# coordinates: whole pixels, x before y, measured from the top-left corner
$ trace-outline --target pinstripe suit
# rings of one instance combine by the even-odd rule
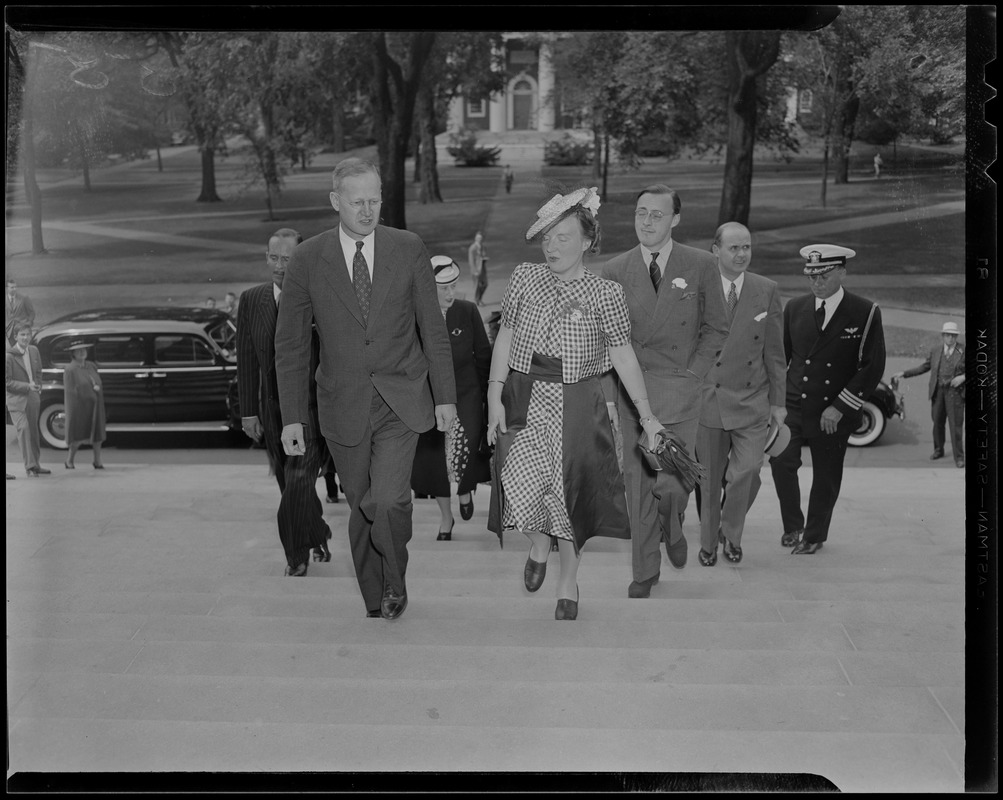
[[[282,427],[275,367],[274,337],[277,317],[277,308],[271,283],[265,283],[243,292],[238,306],[237,333],[238,384],[242,417],[257,416],[262,423],[266,448],[281,494],[277,518],[279,533],[289,566],[294,567],[308,560],[311,547],[318,546],[330,536],[329,527],[323,518],[323,510],[315,488],[317,477],[327,457],[327,447],[317,425],[315,399],[311,403],[311,420],[308,427],[306,455],[294,457],[286,456],[280,440]],[[316,357],[316,342],[314,342],[314,361]]]

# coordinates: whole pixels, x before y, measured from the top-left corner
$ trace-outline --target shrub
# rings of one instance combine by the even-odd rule
[[[447,151],[454,159],[456,165],[473,167],[482,166],[493,166],[501,156],[501,147],[485,147],[477,145],[477,136],[475,131],[467,129],[462,129],[450,135],[450,144]]]
[[[544,148],[544,163],[551,166],[582,166],[591,164],[593,160],[593,146],[591,142],[573,139],[568,133],[560,138],[547,142]]]

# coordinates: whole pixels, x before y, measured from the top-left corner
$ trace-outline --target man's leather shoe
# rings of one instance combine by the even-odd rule
[[[804,532],[803,528],[798,530],[790,532],[786,532],[782,535],[781,544],[784,547],[794,547],[800,542]]]
[[[320,546],[314,547],[312,552],[313,560],[317,562],[330,562],[331,558],[331,553],[326,540]],[[331,535],[330,530],[327,538],[330,539]]]
[[[391,620],[397,619],[405,610],[408,602],[407,597],[406,590],[402,590],[401,593],[397,593],[388,584],[385,588],[381,604],[381,615],[384,619]]]
[[[686,566],[688,553],[688,545],[685,536],[681,535],[679,539],[676,543],[666,546],[668,558],[673,567],[680,569]]]
[[[792,554],[814,554],[823,547],[823,542],[808,542],[802,539],[792,551]]]
[[[369,618],[381,618],[382,614],[380,610],[367,610],[366,617]]]
[[[944,451],[934,451],[934,453],[930,456],[930,460],[937,460],[944,457]]]
[[[964,468],[965,466],[965,461],[963,458],[960,458],[956,459],[956,467],[959,468]]]
[[[308,562],[303,562],[295,567],[287,566],[285,569],[285,576],[299,577],[307,575]]]
[[[40,467],[37,467],[32,470],[36,476],[41,475],[48,475],[52,472],[48,469]]]
[[[722,549],[724,558],[730,562],[736,564],[741,562],[743,554],[740,547],[732,544],[726,537],[719,533],[719,537],[722,543]]]
[[[545,578],[547,565],[546,561],[542,562],[536,562],[529,555],[524,570],[524,582],[526,589],[530,592],[536,592],[542,585]]]
[[[704,566],[710,567],[715,565],[717,562],[717,550],[715,546],[714,551],[710,552],[706,551],[702,548],[699,549],[698,556],[699,562]]]
[[[628,597],[633,598],[649,598],[651,587],[659,582],[660,573],[657,573],[649,579],[642,581],[632,581],[628,589]]]
[[[567,599],[558,599],[555,611],[555,620],[576,620],[578,611],[578,601]]]

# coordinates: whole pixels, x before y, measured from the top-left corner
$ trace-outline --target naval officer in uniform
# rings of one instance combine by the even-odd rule
[[[856,254],[852,249],[828,244],[813,244],[800,250],[811,293],[792,299],[784,309],[784,348],[788,367],[786,390],[787,424],[791,433],[790,443],[780,455],[771,459],[771,468],[781,509],[784,532],[780,542],[797,554],[814,554],[827,540],[833,509],[839,494],[848,436],[858,425],[863,404],[877,386],[885,368],[885,346],[880,311],[877,304],[843,289],[847,260]],[[806,441],[811,452],[813,475],[806,520],[801,505],[798,471],[802,463],[801,448]]]

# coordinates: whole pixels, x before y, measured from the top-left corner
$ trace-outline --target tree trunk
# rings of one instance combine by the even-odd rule
[[[373,113],[373,124],[382,175],[383,216],[382,224],[406,230],[405,198],[405,163],[408,143],[411,134],[416,95],[420,88],[422,71],[435,40],[435,32],[424,32],[408,34],[409,39],[407,73],[387,52],[385,32],[372,33],[374,70],[371,86]]]
[[[753,172],[757,117],[757,78],[769,70],[779,56],[780,34],[773,32],[749,32],[727,31],[726,38],[728,60],[729,90],[727,109],[728,127],[726,157],[718,224],[733,221],[748,225],[751,207],[751,185]]]
[[[71,135],[76,146],[81,165],[83,175],[85,191],[89,192],[92,190],[89,171],[89,161],[86,148],[86,141],[76,121],[71,122]]]
[[[593,170],[593,179],[598,181],[601,178],[602,170],[603,148],[602,143],[602,134],[596,123],[597,118],[594,111],[593,120],[593,141],[594,147]]]
[[[345,117],[344,112],[340,98],[336,98],[333,102],[331,107],[332,119],[332,147],[337,152],[343,152],[345,149]]]
[[[422,204],[443,202],[437,170],[437,156],[435,144],[435,134],[436,120],[434,104],[434,86],[423,86],[419,93],[417,111],[417,128],[419,144],[416,156],[416,168],[420,181],[420,196]]]
[[[827,200],[827,183],[829,167],[829,144],[827,140],[823,147],[823,165],[821,191],[821,196],[820,198],[822,207],[825,208]]]
[[[155,147],[157,162],[158,172],[163,173],[163,168],[161,150],[158,142],[156,142]]]
[[[26,80],[23,89],[23,103],[24,115],[23,138],[24,180],[27,200],[30,204],[31,213],[32,253],[37,255],[46,253],[43,240],[42,221],[43,217],[42,210],[43,198],[36,179],[36,164],[33,122],[34,105],[29,93],[37,74],[38,56],[30,57],[32,81]]]
[[[221,202],[221,198],[216,193],[214,161],[214,149],[204,145],[200,148],[202,180],[201,191],[195,202]]]
[[[859,109],[859,99],[855,93],[850,95],[846,101],[839,110],[836,121],[834,145],[834,171],[836,184],[847,184],[849,180],[849,162],[850,148],[852,143],[856,119]]]
[[[608,133],[606,133],[603,138],[603,156],[602,179],[602,197],[607,197],[607,187],[610,153],[610,137]]]

